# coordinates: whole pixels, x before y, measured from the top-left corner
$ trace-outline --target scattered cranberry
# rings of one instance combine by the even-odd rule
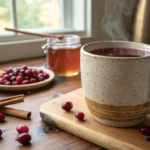
[[[140,128],[140,132],[145,135],[149,136],[150,134],[150,126],[144,126]]]
[[[22,83],[23,79],[23,77],[21,76],[17,76],[16,80],[18,83]]]
[[[69,111],[73,108],[73,104],[71,102],[67,101],[68,102],[64,102],[62,105],[62,109],[67,110],[65,111]]]
[[[19,125],[16,129],[19,134],[26,133],[30,132],[29,131],[29,130],[28,126],[24,125]]]
[[[0,138],[2,134],[2,130],[0,128]]]
[[[75,115],[75,117],[79,120],[84,120],[84,113],[82,112],[77,112]]]
[[[1,113],[0,114],[0,122],[3,122],[5,119],[5,114]]]
[[[31,140],[31,138],[30,134],[26,133],[21,133],[23,134],[19,134],[18,138],[15,140],[24,145],[25,145],[29,144],[30,140]]]

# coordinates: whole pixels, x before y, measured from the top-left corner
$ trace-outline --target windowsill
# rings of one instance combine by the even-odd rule
[[[44,38],[38,38],[40,39],[35,38],[37,39],[30,39],[18,41],[6,42],[1,43],[0,46],[0,62],[4,62],[9,61],[23,59],[29,58],[33,58],[38,57],[46,55],[45,54],[41,48],[46,42]],[[81,36],[81,43],[82,45],[93,41],[96,39],[94,37],[86,36]]]

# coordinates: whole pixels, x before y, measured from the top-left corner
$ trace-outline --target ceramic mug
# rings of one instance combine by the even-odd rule
[[[150,71],[150,46],[145,44],[133,42],[115,41],[103,41],[101,42],[95,42],[85,45],[81,49],[81,77],[83,92],[86,102],[87,106],[94,117],[97,121],[103,124],[116,127],[128,127],[136,125],[143,121],[148,111],[148,107],[150,106],[150,98],[147,97],[150,95],[149,85]]]

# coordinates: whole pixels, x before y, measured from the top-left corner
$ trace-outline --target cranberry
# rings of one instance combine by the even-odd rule
[[[68,102],[64,102],[62,105],[62,109],[67,110],[65,111],[69,111],[73,108],[73,104],[71,102],[67,101]]]
[[[0,84],[4,84],[4,82],[2,78],[0,78]]]
[[[43,75],[46,79],[49,78],[49,74],[45,73]]]
[[[21,76],[17,76],[16,80],[18,83],[22,83],[23,79],[23,77]]]
[[[6,74],[3,76],[3,80],[9,80],[9,78],[10,78],[8,74]]]
[[[44,76],[42,74],[39,78],[38,76],[38,80],[41,81],[45,80]]]
[[[19,71],[18,75],[23,77],[24,74],[20,72]]]
[[[2,134],[2,130],[0,128],[0,138]]]
[[[17,81],[13,81],[12,84],[13,85],[18,85],[18,82]]]
[[[84,113],[82,112],[77,112],[75,115],[75,117],[79,120],[84,120]]]
[[[9,77],[11,78],[14,74],[11,72],[10,74],[9,72]]]
[[[0,122],[3,122],[5,119],[5,114],[1,113],[0,114]]]
[[[140,128],[140,132],[143,134],[148,136],[149,134],[150,136],[150,126],[144,126]]]
[[[16,140],[17,141],[22,144],[25,145],[29,144],[29,143],[31,139],[31,138],[30,134],[26,133],[21,133],[23,134],[20,134]]]
[[[10,81],[15,81],[16,80],[16,76],[12,76],[10,79]]]
[[[30,83],[36,83],[38,81],[34,78],[31,78],[30,81]]]
[[[20,69],[20,71],[19,72],[23,74],[25,73],[25,69]]]
[[[27,69],[26,71],[25,69],[25,74],[28,76],[32,76],[33,74],[31,70]]]
[[[29,131],[29,130],[28,126],[24,125],[19,125],[16,129],[19,134],[26,133],[30,132]]]
[[[8,67],[10,68],[6,68],[5,71],[7,74],[13,71],[12,67]]]
[[[38,70],[38,74],[41,73],[43,73],[43,70]]]
[[[21,68],[25,70],[29,68],[25,65],[21,67]]]
[[[23,79],[22,84],[29,84],[29,80],[24,80]]]
[[[29,80],[31,78],[29,76],[25,76],[24,78],[25,80]]]
[[[5,80],[4,85],[11,85],[11,82],[10,81],[6,81]]]

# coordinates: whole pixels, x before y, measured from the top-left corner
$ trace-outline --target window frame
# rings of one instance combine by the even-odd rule
[[[105,0],[93,1],[95,0],[84,0],[84,3],[81,4],[84,5],[85,9],[83,12],[83,15],[78,16],[76,15],[70,17],[72,25],[75,29],[73,30],[69,28],[57,29],[49,30],[45,30],[45,33],[51,33],[58,34],[56,33],[63,34],[76,34],[80,36],[81,38],[81,43],[83,44],[99,40],[104,39],[105,35],[101,29],[98,33],[97,31],[104,13],[104,10],[101,11],[104,7]],[[1,43],[0,44],[0,62],[8,61],[13,60],[29,58],[44,56],[45,55],[42,49],[41,50],[42,45],[46,43],[45,39],[43,38],[33,37],[26,35],[21,35],[17,34],[19,35],[12,35],[8,41],[9,42],[4,42],[9,38],[7,37],[0,38]],[[74,13],[76,13],[76,6],[80,6],[81,2],[80,0],[75,0],[76,4],[72,3],[70,3],[70,0],[65,0],[68,1],[68,4],[73,12]],[[74,21],[78,21],[82,24],[82,28],[78,30],[78,24],[73,22]],[[63,13],[68,13],[69,10]],[[102,8],[100,8],[96,6],[100,6]],[[98,18],[97,20],[94,18]],[[98,14],[102,13],[101,14],[101,15]],[[101,34],[99,34],[100,31]],[[67,6],[62,6],[65,7]]]

